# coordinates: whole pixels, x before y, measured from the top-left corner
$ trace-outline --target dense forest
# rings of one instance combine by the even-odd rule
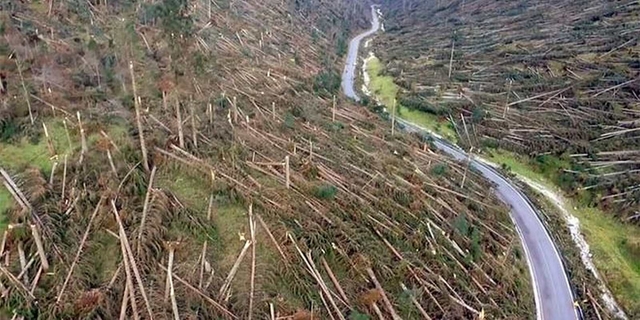
[[[7,0],[0,3],[0,182],[1,243],[0,248],[0,309],[4,318],[21,319],[251,319],[496,318],[533,318],[534,308],[527,266],[507,209],[491,191],[491,186],[474,171],[435,152],[427,139],[392,131],[378,115],[339,97],[340,73],[349,38],[369,25],[368,3],[355,1],[277,0],[147,0],[68,0],[30,1]]]

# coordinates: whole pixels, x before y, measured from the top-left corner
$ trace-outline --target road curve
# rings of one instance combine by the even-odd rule
[[[341,86],[344,93],[347,97],[352,98],[359,102],[360,99],[355,90],[354,82],[356,78],[356,72],[355,74],[358,56],[358,51],[361,40],[377,32],[380,26],[378,15],[376,13],[375,5],[371,5],[372,23],[372,28],[358,35],[351,40],[349,44],[347,58],[342,76]]]
[[[495,191],[499,198],[505,203],[511,206],[511,217],[514,222],[523,246],[533,285],[537,315],[537,319],[548,320],[565,320],[578,319],[578,314],[565,270],[558,251],[537,213],[524,194],[515,187],[498,172],[488,165],[474,158],[471,162],[471,166],[475,168],[496,185]],[[348,56],[342,78],[342,88],[346,96],[355,100],[360,100],[354,89],[354,83],[356,76],[356,64],[358,57],[358,48],[362,39],[374,34],[380,27],[379,19],[374,6],[372,6],[372,28],[352,39],[349,45]],[[465,161],[469,158],[464,150],[431,133],[424,129],[398,118],[399,123],[403,125],[405,130],[433,136],[436,147],[460,161]]]

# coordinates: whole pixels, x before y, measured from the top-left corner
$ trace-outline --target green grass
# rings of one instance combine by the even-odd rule
[[[595,208],[574,207],[576,208],[569,208],[571,213],[580,219],[583,233],[591,248],[595,265],[619,303],[632,315],[640,315],[640,233],[637,227],[623,223]]]
[[[4,230],[6,226],[6,221],[5,221],[3,213],[14,205],[14,201],[11,195],[5,187],[4,186],[0,188],[0,230]]]
[[[42,170],[46,175],[50,174],[54,160],[51,155],[47,145],[47,140],[43,133],[42,133],[37,142],[33,144],[28,137],[24,137],[17,143],[0,143],[0,166],[14,170],[21,170],[26,166],[36,167]],[[70,129],[70,134],[71,146],[67,138],[63,123],[60,119],[51,119],[45,121],[50,136],[56,153],[58,156],[58,162],[62,161],[63,154],[74,152],[80,147],[81,143],[79,134]],[[105,129],[105,130],[114,141],[121,142],[126,138],[127,130],[125,124],[114,124]],[[96,132],[88,135],[87,140],[90,149],[97,141],[101,135]],[[43,131],[41,123],[39,130]]]
[[[549,188],[555,189],[552,183],[541,173],[536,171],[530,166],[525,163],[529,161],[528,157],[524,157],[512,152],[503,150],[489,149],[487,153],[484,156],[489,160],[497,164],[508,166],[511,172],[539,183]]]
[[[193,170],[180,170],[181,167],[175,168],[164,166],[158,170],[157,177],[154,185],[168,190],[174,193],[187,206],[202,212],[207,212],[209,198],[211,194],[210,179],[198,172],[193,172]]]
[[[382,65],[378,58],[372,58],[367,61],[366,69],[370,79],[369,88],[378,98],[381,102],[383,104],[389,108],[393,105],[394,100],[399,90],[398,86],[393,81],[393,77],[389,76],[382,76]]]
[[[13,171],[18,171],[23,170],[25,166],[34,166],[39,168],[48,175],[51,171],[53,163],[50,157],[50,153],[48,149],[46,139],[43,135],[37,143],[31,143],[27,137],[22,138],[20,142],[16,144],[0,143],[0,167]],[[51,121],[47,123],[47,128],[52,139],[54,147],[59,154],[62,154],[68,150],[68,145],[63,125],[61,121]],[[15,204],[12,196],[4,186],[0,186],[0,230],[4,229],[6,225],[3,213]]]
[[[0,167],[10,170],[13,173],[21,172],[26,167],[38,167],[46,176],[50,175],[54,161],[48,148],[46,138],[43,132],[38,141],[34,143],[27,137],[23,137],[18,143],[0,143]],[[80,138],[79,134],[70,133],[71,145],[67,139],[66,134],[62,120],[58,119],[51,119],[45,121],[50,136],[55,150],[59,157],[57,161],[61,162],[64,154],[74,152],[80,145]],[[2,214],[15,204],[12,197],[8,191],[4,186],[0,186],[0,231],[6,225],[2,222],[4,218]],[[112,125],[106,130],[114,140],[121,141],[126,134],[126,127],[122,125]],[[88,136],[88,144],[91,146],[98,140],[99,134],[95,133]],[[42,123],[39,129],[43,130]]]
[[[199,172],[180,166],[175,167],[165,166],[158,171],[155,186],[168,190],[174,193],[185,206],[198,211],[201,216],[206,215],[212,190],[215,194],[212,209],[211,227],[215,230],[215,241],[209,242],[210,250],[213,254],[209,258],[215,269],[223,274],[227,274],[234,264],[246,241],[251,239],[248,216],[248,208],[236,201],[225,197],[224,188],[211,187],[210,177]],[[268,266],[279,266],[282,260],[273,246],[271,241],[258,224],[256,235],[256,262]],[[247,293],[250,289],[250,268],[249,257],[247,256],[237,272],[232,284],[232,290],[237,293]],[[305,305],[292,298],[287,300],[287,303],[301,308]],[[260,290],[267,280],[255,279],[256,290]],[[284,287],[279,289],[279,294],[293,297],[297,297],[284,291],[291,288]],[[260,214],[259,210],[254,210],[255,215]]]
[[[33,144],[27,137],[22,138],[20,142],[15,144],[0,143],[0,167],[16,170],[20,170],[27,166],[34,166],[40,168],[46,175],[50,174],[53,163],[50,153],[47,146],[47,141],[43,133],[38,142]],[[58,155],[62,155],[70,150],[66,135],[62,121],[53,120],[47,122],[47,128],[51,137],[53,145]]]
[[[415,124],[419,125],[421,127],[429,129],[441,135],[446,139],[454,143],[457,143],[457,136],[454,129],[451,128],[449,122],[440,120],[435,116],[428,113],[417,110],[413,110],[400,105],[397,113],[399,117]]]
[[[640,315],[640,233],[637,227],[622,223],[614,217],[597,208],[587,207],[578,203],[577,199],[566,199],[565,209],[580,220],[581,230],[590,246],[593,261],[601,275],[614,295],[619,304],[632,315]],[[505,151],[490,150],[488,159],[498,164],[505,164],[509,166],[511,171],[541,184],[548,188],[557,192],[562,192],[551,182],[550,171],[546,175],[537,171],[531,166],[526,164],[530,159],[511,152]]]
[[[398,92],[399,88],[393,81],[393,77],[382,75],[382,63],[375,57],[367,60],[366,70],[370,78],[369,89],[391,113],[392,108]],[[417,110],[410,109],[401,105],[397,105],[396,114],[398,117],[440,134],[447,139],[455,143],[457,139],[455,132],[449,125],[448,121],[441,120],[437,116]]]

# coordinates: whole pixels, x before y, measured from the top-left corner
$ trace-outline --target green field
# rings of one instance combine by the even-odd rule
[[[369,89],[391,113],[399,88],[393,81],[393,76],[382,75],[382,65],[378,58],[373,57],[367,60],[366,70],[370,78]],[[401,105],[397,105],[396,115],[403,119],[435,132],[443,136],[449,140],[455,142],[457,141],[455,132],[450,126],[448,121],[440,119],[435,115],[420,111],[411,109]]]
[[[18,143],[0,143],[0,167],[13,173],[22,169],[26,166],[33,166],[38,168],[47,174],[50,174],[53,163],[50,158],[50,154],[45,137],[43,136],[35,143],[24,136]],[[52,139],[52,143],[60,155],[70,150],[65,135],[64,127],[61,121],[52,121],[47,123],[47,128]],[[14,201],[10,193],[4,186],[0,186],[0,215],[14,205]],[[5,224],[0,222],[0,230],[5,228]],[[0,220],[4,222],[4,215],[1,215]]]
[[[80,148],[80,135],[76,132],[75,134],[70,127],[69,140],[67,137],[63,122],[59,119],[49,119],[45,121],[57,159],[51,155],[44,133],[40,134],[38,139],[31,139],[25,136],[11,143],[4,142],[0,142],[0,167],[10,172],[10,174],[16,174],[28,167],[35,167],[41,170],[44,175],[49,176],[54,162],[62,163],[65,154],[69,154]],[[7,189],[2,185],[0,185],[0,230],[3,230],[5,226],[3,213],[15,204],[13,198]],[[125,125],[110,125],[106,130],[112,139],[117,142],[123,140],[127,133]],[[99,137],[99,133],[93,133],[88,135],[87,142],[90,147],[96,142]],[[39,129],[44,130],[41,123]]]

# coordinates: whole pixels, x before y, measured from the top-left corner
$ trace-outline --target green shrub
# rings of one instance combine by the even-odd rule
[[[455,228],[460,234],[464,236],[468,236],[470,227],[465,214],[459,214],[455,219],[453,223],[453,224]]]
[[[169,35],[173,33],[175,35],[181,34],[189,36],[192,32],[193,24],[192,18],[185,13],[189,10],[187,0],[163,0],[158,3],[152,4],[147,4],[143,5],[139,13],[139,19],[142,24],[155,24],[155,20],[161,19],[161,25],[165,32]]]
[[[4,142],[8,141],[13,137],[20,132],[20,128],[16,122],[12,119],[8,118],[10,119],[1,119],[0,122],[0,142]]]
[[[313,89],[315,93],[325,97],[329,97],[333,95],[337,94],[340,88],[341,79],[339,74],[332,70],[324,70],[315,76],[313,85]]]
[[[370,320],[370,318],[368,315],[358,312],[360,311],[354,310],[349,316],[349,320]]]
[[[291,129],[294,128],[295,123],[295,119],[293,115],[289,112],[285,113],[284,126]]]
[[[472,122],[474,123],[478,123],[482,121],[485,117],[486,115],[486,111],[484,108],[480,107],[475,107],[472,112]]]
[[[448,166],[446,164],[440,163],[438,164],[437,164],[431,169],[431,173],[438,176],[444,175],[447,171],[448,170]]]
[[[405,96],[400,98],[399,104],[406,107],[410,109],[417,110],[425,112],[436,115],[444,115],[448,113],[448,109],[444,107],[431,104],[421,97],[411,95],[413,96]]]
[[[315,187],[314,191],[313,192],[315,197],[319,198],[320,199],[333,199],[338,191],[336,187],[332,185],[325,184],[320,186]]]
[[[344,129],[344,124],[340,122],[331,122],[326,126],[328,130],[333,132],[337,132],[343,129]]]
[[[481,247],[480,246],[480,242],[481,238],[478,229],[474,228],[473,227],[473,231],[471,233],[471,241],[470,252],[472,257],[474,261],[476,261],[481,257],[482,253]]]
[[[498,148],[499,145],[497,140],[496,140],[492,138],[483,138],[480,142],[480,143],[483,148],[494,149]]]
[[[365,95],[366,96],[361,97],[361,101],[360,99],[359,103],[362,106],[368,107],[372,101],[370,97]]]
[[[338,38],[336,46],[336,54],[339,56],[337,57],[342,57],[347,53],[347,49],[348,49],[346,37],[345,38],[344,34]]]

